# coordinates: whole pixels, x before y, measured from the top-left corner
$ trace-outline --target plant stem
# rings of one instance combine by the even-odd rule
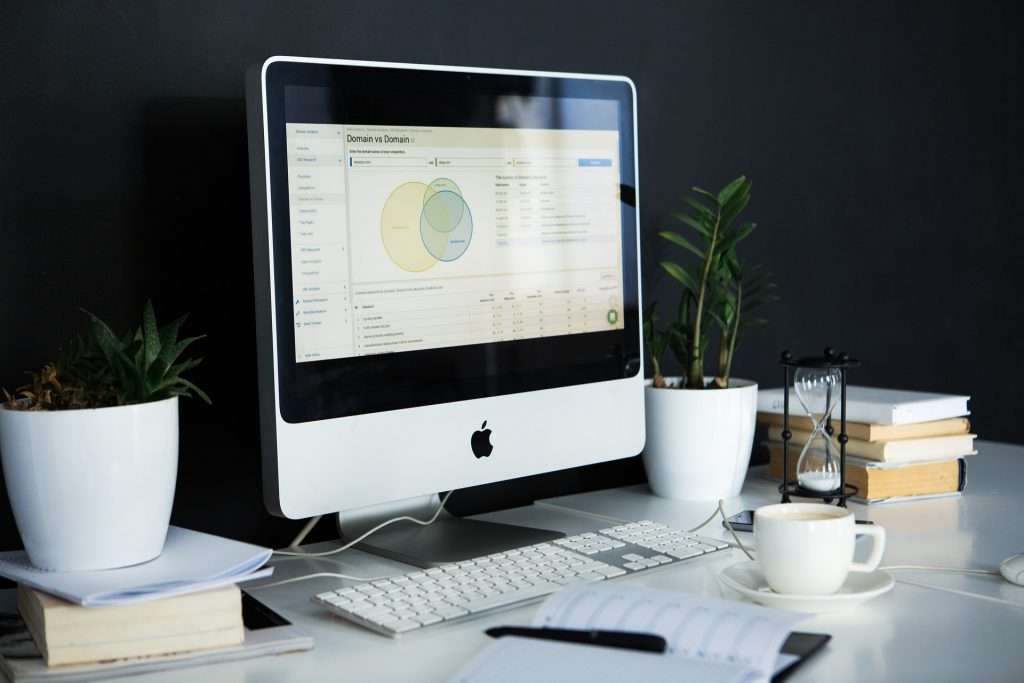
[[[722,344],[722,350],[720,354],[720,362],[719,375],[715,381],[720,388],[728,388],[731,374],[731,366],[734,356],[737,339],[739,335],[739,328],[742,310],[743,295],[742,290],[742,281],[738,281],[735,312],[731,328],[723,335]]]
[[[728,378],[730,339],[729,331],[725,330],[722,334],[720,345],[718,363],[718,371],[715,380],[715,385],[721,388],[727,386]]]
[[[721,222],[721,206],[717,206],[715,222],[705,260],[697,300],[697,304],[691,343],[690,360],[687,376],[687,388],[704,388],[703,367],[701,347],[702,318],[705,295],[712,262],[714,258],[717,239]]]

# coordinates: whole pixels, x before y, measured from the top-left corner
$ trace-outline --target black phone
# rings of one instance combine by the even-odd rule
[[[754,510],[745,510],[727,518],[730,526],[736,531],[753,532]],[[721,526],[728,528],[724,520]]]
[[[754,510],[745,510],[727,518],[729,523],[735,531],[753,532]],[[875,524],[870,520],[855,520],[856,524],[869,525]],[[722,527],[728,528],[723,520]]]

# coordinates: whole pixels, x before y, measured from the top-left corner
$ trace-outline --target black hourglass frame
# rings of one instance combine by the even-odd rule
[[[790,497],[817,498],[828,504],[836,500],[839,507],[846,507],[847,498],[858,493],[858,489],[854,486],[846,483],[846,445],[848,440],[846,426],[847,370],[860,365],[859,361],[851,358],[844,352],[838,353],[827,347],[821,357],[804,357],[795,359],[788,350],[782,352],[780,363],[784,367],[783,443],[783,480],[778,489],[782,496],[781,503],[791,503]],[[798,477],[793,481],[789,481],[789,443],[792,437],[792,433],[789,427],[790,407],[791,368],[838,369],[841,377],[840,420],[840,432],[837,438],[840,450],[840,486],[831,492],[814,491],[800,486]],[[827,438],[832,438],[834,431],[832,424],[832,413],[829,413],[825,429]]]

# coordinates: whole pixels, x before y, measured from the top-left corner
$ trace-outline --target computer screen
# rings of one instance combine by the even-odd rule
[[[442,127],[288,122],[286,128],[288,159],[296,363],[374,354],[444,348],[622,329],[622,258],[620,237],[618,131]]]
[[[270,510],[293,518],[635,455],[644,443],[636,176],[635,92],[625,77],[273,57],[250,74],[248,99],[261,421],[266,499]]]

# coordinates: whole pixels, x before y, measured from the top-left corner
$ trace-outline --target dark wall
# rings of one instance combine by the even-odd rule
[[[735,371],[767,385],[778,384],[777,353],[782,347],[814,351],[830,343],[865,360],[853,379],[861,383],[972,394],[975,428],[985,438],[1022,442],[1024,426],[1018,421],[1022,314],[1019,267],[1022,238],[1022,18],[1013,3],[613,2],[377,2],[236,2],[6,3],[0,28],[0,386],[14,387],[83,324],[77,307],[86,307],[122,328],[135,319],[148,295],[164,317],[192,311],[192,330],[209,333],[197,379],[214,398],[215,406],[184,405],[176,523],[267,543],[283,543],[296,525],[267,516],[259,495],[243,70],[272,53],[629,74],[639,85],[641,221],[648,235],[667,225],[686,188],[695,183],[716,187],[742,171],[754,178],[755,196],[748,214],[762,226],[740,251],[774,270],[784,300],[770,311],[771,326],[745,339]],[[633,482],[643,476],[636,460],[529,480],[462,497],[461,508],[509,504],[566,490]],[[655,269],[665,245],[647,239],[646,295],[669,302],[675,294]],[[18,542],[5,499],[0,501],[0,548]]]

